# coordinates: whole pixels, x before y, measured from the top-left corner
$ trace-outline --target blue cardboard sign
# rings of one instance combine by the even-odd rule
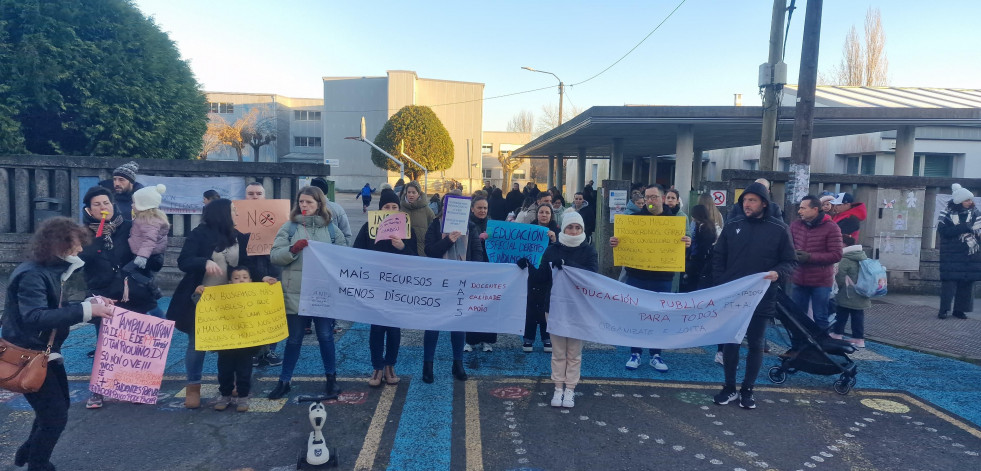
[[[548,229],[543,226],[493,220],[489,220],[487,227],[488,239],[484,241],[489,263],[514,263],[523,258],[527,258],[536,268],[540,265],[543,253],[549,244]]]

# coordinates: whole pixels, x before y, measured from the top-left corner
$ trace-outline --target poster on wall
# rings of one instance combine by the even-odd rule
[[[891,271],[918,271],[922,246],[925,188],[883,188],[878,190],[874,207],[868,207],[868,219],[876,218],[873,237],[873,258],[878,258],[881,264]],[[863,228],[873,226],[866,223]]]

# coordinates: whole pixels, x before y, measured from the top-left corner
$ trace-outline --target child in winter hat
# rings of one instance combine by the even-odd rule
[[[955,183],[952,186],[952,201],[956,204],[960,204],[967,200],[975,198],[974,196],[970,191],[963,187],[959,184]]]
[[[148,283],[152,284],[154,273],[146,269],[147,259],[154,255],[163,254],[166,249],[170,225],[165,214],[159,209],[166,187],[162,184],[138,189],[133,196],[133,220],[129,240],[130,251],[135,255],[134,260],[123,269],[129,272],[135,272],[149,279]],[[156,289],[155,284],[150,289]]]

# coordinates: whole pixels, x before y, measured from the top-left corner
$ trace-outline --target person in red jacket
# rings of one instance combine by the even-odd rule
[[[839,226],[841,234],[846,234],[852,236],[857,242],[859,241],[860,223],[867,219],[867,209],[864,203],[855,203],[853,195],[847,192],[838,194],[836,198],[832,201],[834,208],[834,214],[832,220]]]
[[[805,311],[812,305],[814,320],[821,329],[826,329],[829,325],[828,303],[834,281],[834,265],[841,260],[843,247],[841,230],[821,208],[821,202],[816,196],[808,195],[801,200],[798,212],[800,219],[791,223],[790,230],[799,264],[792,276],[793,289],[792,298],[797,305]]]

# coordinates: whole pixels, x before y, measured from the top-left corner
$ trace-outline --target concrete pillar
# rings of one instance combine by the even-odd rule
[[[548,158],[548,171],[546,185],[546,189],[551,188],[554,184],[555,159],[555,155],[549,155]]]
[[[564,189],[565,177],[565,162],[563,154],[557,154],[556,165],[556,182],[555,187],[559,190],[559,194],[565,197],[563,189]]]
[[[915,126],[902,126],[897,129],[897,133],[894,164],[894,176],[913,176]]]
[[[692,170],[692,178],[691,178],[693,190],[697,190],[700,186],[702,179],[702,163],[703,151],[699,150],[693,153]]]
[[[609,176],[609,180],[622,180],[623,176],[622,174],[623,164],[623,138],[613,138],[611,146],[611,154]]]
[[[602,180],[602,189],[598,193],[596,203],[596,226],[594,234],[594,244],[598,257],[599,273],[614,279],[620,275],[620,269],[614,267],[612,249],[609,245],[609,238],[613,235],[614,224],[610,222],[611,209],[609,205],[609,190],[620,190],[628,193],[632,182],[624,180]]]
[[[693,132],[693,125],[677,125],[676,158],[674,187],[679,191],[681,195],[689,195],[692,187],[692,163],[694,159]]]
[[[643,157],[635,157],[632,161],[631,168],[631,182],[638,182],[642,181],[643,177]]]
[[[648,184],[652,184],[656,181],[657,173],[657,165],[658,161],[657,157],[652,155],[649,160],[649,169],[647,181]]]
[[[582,192],[584,189],[586,180],[585,176],[586,172],[586,147],[578,147],[577,164],[577,173],[575,189],[576,192]]]

